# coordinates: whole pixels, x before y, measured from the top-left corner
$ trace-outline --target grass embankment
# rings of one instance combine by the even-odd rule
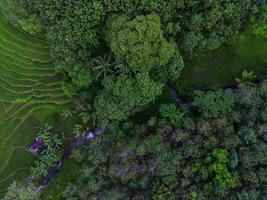
[[[51,122],[55,121],[54,117],[61,109],[65,105],[71,101],[64,94],[61,88],[61,80],[55,77],[55,69],[53,65],[52,60],[49,54],[49,48],[45,42],[30,36],[24,32],[12,26],[5,20],[0,11],[0,194],[4,192],[7,186],[14,180],[20,180],[25,178],[29,173],[29,169],[33,164],[35,157],[26,151],[29,143],[36,135],[37,127],[42,123],[46,121]]]
[[[267,71],[267,39],[261,37],[255,36],[252,32],[251,28],[247,28],[245,32],[240,33],[235,44],[231,45],[224,45],[219,49],[211,53],[199,56],[186,62],[186,66],[181,75],[181,80],[177,83],[177,87],[179,87],[179,84],[190,85],[194,85],[194,87],[219,87],[227,85],[234,84],[234,79],[239,78],[243,70],[254,71],[258,77],[264,76]]]

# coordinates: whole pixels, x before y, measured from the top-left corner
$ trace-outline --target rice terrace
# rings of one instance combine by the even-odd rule
[[[0,0],[0,200],[267,200],[267,4],[265,0],[91,0]]]
[[[55,77],[55,69],[51,58],[49,54],[49,47],[44,41],[37,39],[14,27],[6,21],[1,12],[0,23],[0,117],[1,121],[0,126],[0,191],[3,192],[7,185],[16,178],[23,177],[29,173],[29,168],[33,163],[34,157],[28,153],[27,145],[36,136],[36,130],[41,120],[57,111],[59,106],[63,106],[70,102],[62,90],[61,85],[61,80]]]

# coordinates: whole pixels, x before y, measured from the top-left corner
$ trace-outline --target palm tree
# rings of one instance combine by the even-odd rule
[[[242,72],[241,78],[240,79],[238,78],[235,79],[239,86],[240,85],[246,83],[252,82],[256,77],[256,76],[253,71],[247,72],[249,71],[245,70]]]
[[[73,114],[72,110],[70,108],[66,107],[62,110],[61,116],[65,118],[66,119],[72,116]]]
[[[136,72],[131,69],[125,64],[117,64],[115,67],[117,73],[122,74],[129,75],[130,76]]]
[[[85,125],[76,124],[73,130],[73,133],[77,135],[78,136],[80,136],[86,133],[89,129],[90,128],[83,126]]]
[[[102,57],[98,57],[93,60],[93,66],[94,64],[93,71],[97,72],[96,73],[96,77],[97,81],[100,77],[104,77],[104,78],[109,74],[113,73],[111,61],[111,56],[106,54]]]

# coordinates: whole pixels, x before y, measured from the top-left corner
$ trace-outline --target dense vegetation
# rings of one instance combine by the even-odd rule
[[[183,67],[183,63],[180,53],[190,56],[220,47],[222,43],[231,41],[245,22],[253,15],[257,18],[264,1],[231,1],[227,2],[213,1],[170,1],[166,2],[152,1],[148,3],[132,1],[79,1],[79,3],[71,1],[37,1],[24,4],[32,13],[33,17],[38,16],[43,22],[47,37],[51,44],[54,57],[57,67],[64,71],[66,76],[65,91],[71,96],[78,96],[87,103],[92,101],[90,113],[95,111],[92,117],[103,125],[107,125],[107,119],[115,119],[121,121],[143,108],[161,94],[160,89],[166,80],[177,79]],[[138,90],[138,85],[141,85],[149,91],[145,95],[132,92],[130,84]],[[99,88],[96,95],[87,94],[95,88]],[[133,97],[132,102],[123,97],[124,94]],[[120,83],[125,79],[130,80],[128,85]],[[122,89],[115,90],[119,84]],[[108,82],[110,88],[105,87]],[[141,83],[143,79],[147,80]]]
[[[4,103],[15,108],[3,111],[1,128],[7,133],[16,124],[26,120],[34,110],[42,106],[51,108],[55,105],[64,105],[72,100],[73,104],[63,109],[60,117],[56,116],[52,121],[53,125],[60,118],[75,126],[73,133],[69,133],[71,138],[87,135],[88,131],[100,127],[105,129],[105,134],[99,135],[89,134],[92,140],[90,144],[84,145],[74,151],[73,157],[79,169],[74,179],[65,181],[55,195],[49,196],[47,190],[43,190],[46,184],[40,184],[50,176],[56,167],[60,170],[68,141],[63,134],[59,134],[55,124],[53,129],[47,125],[34,132],[43,140],[45,148],[37,157],[30,171],[34,178],[26,181],[14,181],[8,188],[4,199],[104,199],[149,199],[160,200],[183,199],[267,199],[267,167],[267,85],[265,74],[255,74],[251,71],[244,70],[240,77],[235,77],[235,84],[228,88],[217,88],[213,84],[205,88],[190,83],[191,79],[181,85],[181,73],[189,69],[188,63],[192,60],[200,60],[203,56],[208,63],[211,53],[233,44],[239,45],[240,35],[248,26],[253,36],[266,44],[267,6],[265,0],[204,0],[171,0],[167,1],[153,0],[148,1],[140,0],[76,0],[0,0],[0,44],[0,58],[8,68],[12,68],[12,72],[19,70],[14,78],[9,75],[11,71],[6,68],[0,69],[0,91],[4,91]],[[5,155],[0,154],[0,164],[9,162],[9,154],[19,145],[15,142],[4,149]],[[264,64],[261,68],[266,70],[266,56],[262,52]],[[34,134],[30,134],[23,140],[25,145]],[[42,40],[46,40],[49,44],[51,58],[48,52],[48,48]],[[176,88],[183,97],[178,96],[172,88]],[[222,67],[224,63],[216,63],[216,68]],[[219,79],[220,77],[206,77],[206,79]],[[36,115],[45,116],[40,110]],[[69,172],[77,170],[70,167]],[[64,81],[56,83],[62,77]],[[8,53],[3,53],[7,46]],[[28,43],[22,39],[27,38]]]
[[[267,143],[266,139],[267,111],[267,82],[265,81],[259,86],[247,84],[242,85],[236,92],[230,91],[196,91],[193,100],[193,104],[182,104],[178,106],[172,103],[162,104],[159,109],[160,116],[153,116],[146,122],[142,124],[135,124],[131,121],[127,121],[116,128],[116,132],[112,132],[93,141],[91,145],[79,149],[75,156],[82,164],[82,174],[76,183],[70,185],[64,196],[68,199],[265,199],[267,194],[266,187],[266,159]]]

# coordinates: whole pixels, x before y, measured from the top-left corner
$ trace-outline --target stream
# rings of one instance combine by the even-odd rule
[[[83,144],[88,143],[92,140],[95,136],[100,135],[105,132],[105,129],[100,128],[96,128],[94,131],[90,131],[87,133],[85,135],[74,138],[71,142],[65,149],[62,155],[60,160],[58,160],[55,164],[49,171],[47,175],[41,180],[39,182],[37,187],[40,189],[41,189],[51,181],[51,180],[57,173],[62,166],[65,159],[66,160],[70,156],[73,151]]]
[[[71,153],[76,149],[83,144],[91,142],[91,141],[95,136],[100,135],[105,132],[105,129],[101,128],[96,128],[92,131],[88,131],[85,135],[74,138],[71,142],[65,149],[61,157],[48,172],[48,173],[44,178],[40,180],[37,186],[39,190],[40,189],[44,188],[44,186],[48,184],[57,173],[62,166],[65,160],[70,157]],[[171,93],[173,99],[177,105],[185,104],[189,106],[190,107],[192,106],[191,103],[186,103],[177,93],[172,87],[165,83],[164,88]],[[30,175],[25,182],[30,182],[36,178]],[[234,88],[232,87],[228,87],[223,89],[231,90]],[[152,166],[151,171],[154,171],[156,168],[156,166]]]

